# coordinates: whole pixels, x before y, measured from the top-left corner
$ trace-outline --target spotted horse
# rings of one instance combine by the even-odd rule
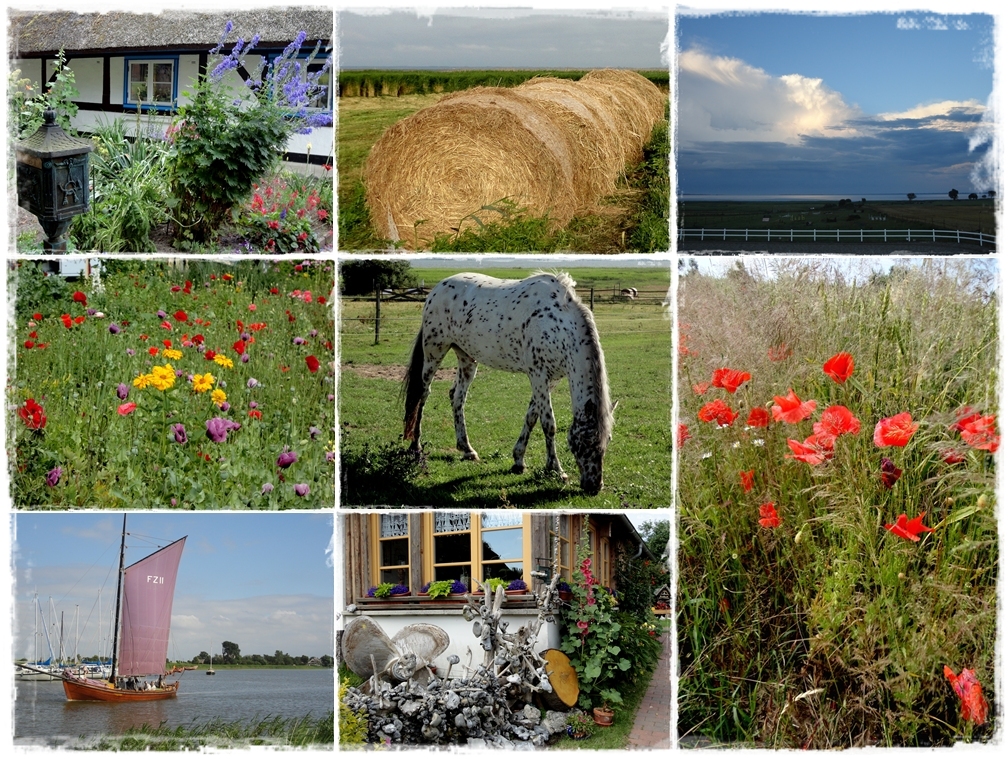
[[[449,350],[454,350],[458,361],[457,373],[449,394],[453,409],[457,446],[466,460],[479,460],[468,439],[464,414],[466,396],[480,363],[499,370],[527,374],[533,391],[521,432],[513,450],[513,473],[520,474],[525,470],[524,456],[531,432],[538,421],[542,426],[547,450],[546,469],[566,478],[555,450],[556,423],[549,392],[564,375],[569,379],[573,417],[567,442],[580,470],[582,490],[595,496],[603,487],[603,459],[611,437],[614,406],[610,402],[604,356],[592,313],[575,295],[575,283],[567,273],[539,273],[520,281],[498,279],[474,273],[459,273],[434,285],[424,304],[421,324],[403,382],[405,400],[404,439],[413,441],[409,450],[421,455],[421,415],[436,370]]]

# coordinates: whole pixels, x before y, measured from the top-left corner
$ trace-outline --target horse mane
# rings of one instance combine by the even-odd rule
[[[584,321],[590,338],[586,347],[591,377],[594,385],[597,411],[596,417],[598,440],[603,444],[610,439],[613,422],[613,416],[609,393],[607,372],[597,328],[591,311],[579,298],[575,289],[576,283],[568,272],[547,272],[539,270],[535,274],[548,274],[554,277],[565,291],[572,311]]]

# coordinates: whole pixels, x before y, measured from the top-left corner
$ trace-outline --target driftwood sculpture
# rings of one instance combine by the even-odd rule
[[[390,640],[382,628],[370,618],[360,617],[350,621],[345,629],[342,645],[343,660],[354,673],[362,677],[370,678],[374,676],[399,682],[415,678],[426,684],[432,674],[430,667],[436,657],[447,648],[449,641],[447,633],[441,628],[434,625],[419,623],[406,626]]]

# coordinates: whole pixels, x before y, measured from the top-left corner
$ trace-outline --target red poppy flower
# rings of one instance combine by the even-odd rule
[[[964,406],[957,411],[956,422],[950,426],[950,430],[961,431],[964,424],[980,416],[974,412],[971,406]]]
[[[33,320],[37,322],[42,320],[43,319],[43,315],[39,312],[35,312],[32,316]]]
[[[839,384],[843,384],[853,374],[854,368],[854,362],[853,358],[849,353],[841,352],[828,359],[823,366],[823,371],[832,379]]]
[[[759,506],[760,514],[759,524],[764,527],[769,528],[775,528],[781,526],[782,522],[775,508],[774,503],[770,502]]]
[[[690,436],[687,424],[679,423],[677,431],[677,448],[681,448]]]
[[[87,307],[87,300],[86,296],[83,292],[79,291],[75,291],[72,296],[72,300],[77,303],[79,303],[83,306]]]
[[[710,383],[706,382],[700,382],[691,386],[693,391],[697,395],[701,395],[705,394],[710,387]]]
[[[151,346],[148,350],[149,354],[152,356],[157,356],[159,352],[159,349],[155,346]]]
[[[320,364],[319,360],[313,355],[308,355],[305,359],[308,369],[311,373],[315,373],[318,371]]]
[[[881,463],[881,478],[883,483],[887,489],[891,489],[902,474],[902,470],[896,467],[893,461],[887,457],[883,457]]]
[[[326,298],[323,296],[318,296],[316,302],[319,304],[323,304],[326,302]]]
[[[214,359],[216,355],[215,351],[209,349],[204,352],[204,357],[209,360],[213,360]]]
[[[952,465],[961,463],[965,460],[965,456],[960,452],[954,449],[946,449],[942,454],[943,461],[948,464],[952,464]]]
[[[717,399],[704,405],[698,413],[698,418],[704,422],[715,422],[720,426],[727,426],[732,424],[738,414],[733,412],[731,408],[720,399]]]
[[[232,346],[235,352],[239,355],[245,353],[246,347],[245,341],[238,339]]]
[[[18,414],[28,429],[41,429],[45,428],[47,420],[43,407],[32,398],[28,398],[25,403],[18,410]]]
[[[29,334],[29,338],[33,339],[37,339],[38,337],[37,331],[32,330]]]
[[[196,344],[203,344],[205,340],[204,335],[196,333],[192,338],[192,342]]]
[[[270,287],[270,293],[273,295],[277,295],[279,292],[278,288],[274,287]]]
[[[187,294],[191,293],[192,286],[192,282],[188,280],[185,281],[185,286],[183,287],[183,291]]]
[[[814,423],[813,430],[818,436],[827,435],[835,438],[842,434],[857,434],[860,430],[860,421],[854,416],[850,410],[843,406],[837,405],[824,410],[819,422]]]
[[[922,511],[918,516],[913,519],[909,519],[905,513],[899,516],[895,524],[885,524],[885,529],[902,538],[916,542],[920,540],[918,536],[920,532],[934,532],[933,528],[923,525],[922,519],[926,512]]]
[[[793,454],[789,454],[786,456],[814,467],[833,457],[833,449],[832,438],[825,436],[810,435],[803,443],[789,438],[787,443]]]
[[[169,339],[164,339],[162,342],[165,348],[169,348],[169,350],[172,346],[172,341]]]
[[[741,485],[744,491],[748,493],[752,490],[754,483],[754,470],[748,470],[739,472],[740,480]]]
[[[248,325],[248,326],[251,331],[256,332],[260,331],[266,327],[266,323],[255,323]]]
[[[73,321],[69,314],[64,314],[59,318],[61,318],[63,325],[68,329],[72,328],[73,324]]]
[[[75,317],[73,321],[75,325],[79,325],[85,321],[85,317],[84,315],[80,315],[80,316]]]
[[[172,329],[172,325],[166,320],[161,322],[160,326],[165,329],[170,330]]]
[[[879,421],[875,428],[873,438],[876,447],[905,447],[920,425],[913,423],[910,412],[903,412],[892,417],[884,418]]]
[[[740,385],[749,380],[751,376],[749,373],[728,368],[720,368],[713,372],[711,384],[715,387],[719,387],[724,389],[730,393],[734,394]]]
[[[944,665],[944,674],[961,702],[961,713],[962,719],[974,722],[978,726],[985,723],[987,715],[988,705],[983,695],[982,687],[973,670],[965,668],[957,676],[949,666]]]
[[[175,320],[181,322],[187,321],[188,317],[184,310],[177,310],[173,315]]]
[[[149,336],[145,334],[141,334],[138,338],[142,341],[146,341],[149,337]]]
[[[792,389],[789,389],[789,394],[785,397],[773,396],[776,403],[771,409],[774,421],[781,421],[791,424],[796,424],[810,416],[816,408],[817,403],[814,399],[802,402]]]
[[[136,403],[132,402],[127,402],[129,403],[124,403],[118,406],[117,412],[120,416],[124,416],[128,415],[134,411],[137,407]]]
[[[291,367],[282,365],[280,366],[280,371],[283,373],[289,372],[290,368]]]
[[[170,289],[171,292],[174,293],[181,291],[181,287],[177,285],[173,285]]]
[[[35,347],[35,345],[34,341],[30,340],[26,340],[24,343],[24,347],[29,350]]]
[[[747,425],[754,428],[767,427],[770,421],[770,414],[768,410],[762,407],[752,408],[747,421]]]
[[[248,416],[252,418],[258,419],[262,419],[262,412],[257,409],[253,409],[248,412]]]
[[[222,276],[222,280],[226,281],[230,281],[234,278],[233,277],[232,275],[228,273],[224,273]]]
[[[793,352],[784,342],[768,349],[768,358],[773,362],[777,362],[785,360],[791,356]]]
[[[963,423],[960,430],[962,440],[968,445],[979,450],[986,450],[992,453],[996,452],[999,446],[1000,436],[995,433],[995,416],[985,416],[973,415],[973,417]]]

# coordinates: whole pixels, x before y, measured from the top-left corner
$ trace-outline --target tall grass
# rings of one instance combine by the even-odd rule
[[[690,432],[679,453],[678,516],[679,733],[721,742],[819,748],[871,745],[942,745],[992,735],[994,710],[982,728],[960,719],[958,701],[942,674],[944,665],[975,670],[990,701],[994,683],[997,553],[993,457],[965,445],[950,427],[963,405],[985,414],[997,414],[997,301],[987,269],[960,262],[926,261],[853,285],[828,265],[793,262],[780,265],[775,277],[755,277],[739,265],[720,280],[692,272],[680,279],[680,418]],[[814,467],[787,457],[786,439],[805,440],[823,409],[844,404],[861,422],[860,433],[837,438],[834,458]],[[800,398],[819,402],[813,417],[796,426],[773,422],[761,430],[745,426],[750,409],[767,406],[793,388]],[[921,426],[905,448],[877,449],[872,440],[876,421],[906,411]],[[721,366],[748,371],[753,377],[732,396],[722,389],[693,390]],[[935,531],[914,544],[887,531],[883,525],[920,514]],[[700,423],[697,410],[717,396],[741,414],[730,427]],[[854,355],[855,374],[841,385],[824,374],[821,364],[841,350]],[[775,529],[759,526],[759,505],[773,501],[784,524]],[[880,477],[883,455],[904,471],[890,491]],[[743,491],[739,472],[754,471],[753,491]],[[966,457],[961,464],[944,462],[950,448]]]

